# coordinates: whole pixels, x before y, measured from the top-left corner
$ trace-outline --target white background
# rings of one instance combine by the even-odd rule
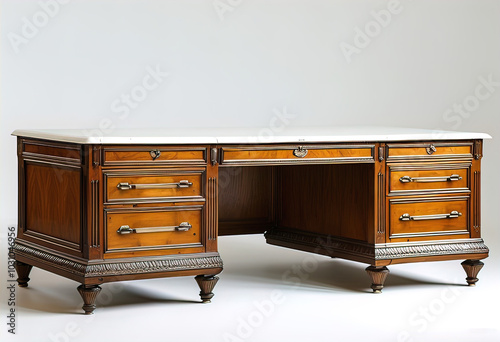
[[[486,132],[495,137],[485,143],[483,165],[483,236],[491,251],[476,288],[463,288],[465,274],[457,261],[393,266],[383,295],[368,295],[369,281],[362,269],[367,265],[319,257],[266,245],[261,236],[222,238],[219,246],[226,265],[211,305],[195,305],[198,290],[193,279],[183,278],[150,280],[105,285],[99,309],[92,319],[79,314],[80,300],[75,283],[40,270],[33,270],[29,289],[17,289],[18,341],[78,341],[109,338],[125,341],[139,340],[220,341],[306,340],[373,341],[427,341],[444,339],[498,341],[499,268],[498,195],[500,88],[496,86],[486,99],[479,100],[466,115],[453,112],[454,104],[472,103],[480,78],[500,81],[500,0],[401,0],[397,12],[382,26],[375,24],[373,13],[388,9],[388,1],[348,0],[224,0],[232,10],[219,15],[212,0],[74,0],[61,6],[43,23],[42,1],[0,0],[0,96],[0,133],[2,162],[0,171],[1,247],[0,286],[4,288],[6,272],[7,226],[17,222],[17,180],[15,139],[9,135],[16,128],[95,128],[101,125],[119,128],[148,127],[254,127],[257,135],[280,111],[295,115],[287,125],[379,125]],[[125,115],[113,111],[112,104],[141,85],[150,67],[170,73]],[[285,299],[245,335],[237,330],[250,317],[262,317],[253,303],[265,301],[276,289]],[[357,27],[362,31],[372,27],[370,43],[352,56],[350,64],[340,48],[343,43],[354,45]],[[312,271],[294,285],[281,278],[305,262]],[[1,292],[0,338],[7,336],[6,291]],[[23,27],[37,20],[40,25],[29,38],[23,37]],[[424,318],[421,310],[430,310],[431,315]]]

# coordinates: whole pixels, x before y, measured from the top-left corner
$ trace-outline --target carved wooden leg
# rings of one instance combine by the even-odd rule
[[[466,272],[467,276],[466,280],[469,286],[475,286],[475,284],[478,280],[477,275],[484,265],[484,263],[479,260],[471,260],[470,259],[463,261],[461,264]]]
[[[219,279],[217,276],[211,276],[199,275],[195,277],[196,281],[201,290],[200,292],[200,296],[202,300],[203,303],[210,303],[211,299],[214,295],[212,291]]]
[[[30,279],[29,274],[32,268],[32,266],[19,261],[15,261],[14,265],[18,276],[17,280],[19,288],[20,287],[27,287]]]
[[[372,288],[374,293],[381,293],[382,288],[383,290],[385,279],[386,281],[387,276],[390,272],[388,268],[384,266],[370,266],[366,268],[366,270],[372,281],[371,289]]]
[[[101,290],[101,287],[97,285],[89,285],[91,286],[80,285],[77,289],[83,299],[84,303],[83,307],[82,307],[85,312],[86,316],[92,314],[96,307],[95,303],[97,297]]]

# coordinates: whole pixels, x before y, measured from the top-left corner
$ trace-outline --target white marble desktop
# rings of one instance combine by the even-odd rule
[[[325,143],[348,142],[376,142],[418,140],[442,140],[491,139],[490,135],[484,133],[462,132],[392,127],[358,126],[332,127],[324,126],[322,127],[287,127],[281,130],[269,127],[265,128],[167,128],[137,129],[117,129],[104,133],[94,129],[22,129],[16,130],[11,134],[16,136],[82,144],[243,144],[288,143]]]

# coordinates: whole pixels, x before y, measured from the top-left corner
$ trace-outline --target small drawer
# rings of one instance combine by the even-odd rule
[[[459,237],[455,235],[465,235],[459,238],[469,237],[469,197],[463,196],[456,197],[426,198],[421,198],[390,200],[389,210],[390,216],[390,239],[424,237],[438,236],[440,239],[447,235],[453,235],[455,239]]]
[[[434,159],[457,158],[468,158],[472,159],[473,155],[473,143],[439,143],[427,142],[429,143],[407,144],[388,144],[388,154],[387,161],[393,160],[410,159],[410,160],[417,159]]]
[[[135,256],[152,255],[151,251],[175,249],[172,253],[192,253],[201,251],[202,243],[201,229],[203,209],[202,205],[189,207],[172,207],[150,210],[123,210],[107,211],[106,216],[106,253],[134,252]],[[158,254],[167,254],[163,252]]]
[[[470,192],[469,183],[469,176],[470,164],[465,164],[441,165],[433,163],[430,165],[389,165],[390,180],[389,187],[389,195],[413,195],[421,193],[427,193],[434,192],[438,193],[455,192]]]
[[[353,162],[374,161],[374,145],[347,145],[319,146],[315,146],[310,146],[252,147],[222,147],[221,152],[221,165],[228,164],[287,164],[306,162],[313,159],[316,163],[323,162],[327,163],[338,162]]]
[[[207,148],[203,147],[173,147],[151,146],[139,147],[105,147],[103,152],[104,156],[104,165],[161,165],[184,164],[206,164],[207,160]]]
[[[108,172],[104,173],[105,185],[105,197],[106,203],[122,202],[157,201],[199,200],[203,199],[202,182],[204,172],[198,171],[177,173],[169,171],[159,172],[136,171],[132,173],[126,172]]]

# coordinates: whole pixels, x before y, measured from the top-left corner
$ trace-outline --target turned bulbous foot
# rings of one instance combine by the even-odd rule
[[[466,280],[469,286],[475,286],[478,280],[477,275],[484,265],[484,263],[479,260],[471,260],[470,259],[463,261],[461,264],[465,271],[467,275],[467,276]]]
[[[384,288],[384,283],[387,277],[387,276],[390,272],[388,268],[384,266],[370,266],[366,268],[366,272],[367,272],[372,281],[372,283],[371,287],[373,291],[373,293],[381,293],[383,288]]]
[[[20,287],[28,287],[28,283],[30,279],[29,275],[32,269],[32,266],[24,263],[23,262],[15,261],[14,266],[16,270],[18,276],[17,280],[19,288]]]
[[[202,300],[203,303],[210,303],[211,299],[214,295],[212,291],[219,279],[217,276],[211,276],[199,275],[195,277],[195,279],[200,289],[200,296]]]

